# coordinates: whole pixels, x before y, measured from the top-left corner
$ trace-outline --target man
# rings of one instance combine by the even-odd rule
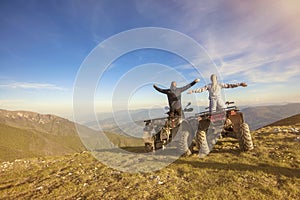
[[[181,100],[181,93],[188,89],[201,80],[199,79],[195,79],[194,81],[187,85],[179,88],[177,88],[177,84],[174,80],[171,84],[170,89],[162,89],[158,87],[154,84],[153,87],[158,91],[167,95],[168,99],[169,106],[170,108],[169,115],[171,118],[176,117],[182,117],[183,113],[182,111]]]

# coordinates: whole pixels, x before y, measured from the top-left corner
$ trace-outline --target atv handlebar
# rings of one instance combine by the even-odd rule
[[[205,116],[210,115],[216,113],[226,112],[232,110],[239,111],[239,109],[235,106],[230,106],[232,107],[228,107],[223,110],[212,113],[209,111],[205,111],[198,113],[195,114],[195,116]]]
[[[230,101],[232,102],[228,101],[224,104],[228,105],[236,103],[232,101]]]

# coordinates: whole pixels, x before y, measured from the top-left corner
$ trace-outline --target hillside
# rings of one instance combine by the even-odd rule
[[[300,114],[295,115],[278,121],[271,124],[268,126],[293,126],[297,125],[295,126],[300,126]]]
[[[80,139],[74,123],[68,120],[54,115],[45,115],[37,113],[25,111],[14,111],[0,110],[0,161],[9,161],[22,158],[56,155],[62,155],[71,154],[84,151],[86,148],[83,144],[81,139],[84,139],[85,144],[87,144],[91,147],[100,147],[96,145],[106,146],[107,144],[105,138],[101,138],[98,132],[81,125],[77,125],[77,128],[82,131],[81,137]],[[138,145],[143,145],[143,140],[131,137],[117,135],[111,132],[106,132],[105,134],[112,143],[120,147],[124,147]]]
[[[300,113],[300,103],[289,103],[291,104],[281,105],[260,106],[254,107],[249,107],[241,110],[244,114],[245,120],[249,125],[250,129],[253,130],[260,128],[277,121]]]
[[[141,173],[127,173],[115,170],[99,162],[89,152],[78,153],[71,155],[55,157],[44,157],[16,160],[12,162],[0,162],[0,199],[244,199],[258,200],[265,199],[300,199],[300,151],[298,147],[300,143],[299,135],[295,134],[282,132],[274,133],[273,127],[265,127],[252,133],[255,149],[250,152],[239,152],[237,140],[226,138],[219,140],[213,151],[204,159],[200,159],[195,155],[188,157],[182,157],[167,167],[155,172]],[[108,155],[117,162],[118,155],[111,152],[102,152],[103,156]],[[131,159],[140,159],[140,153]],[[129,165],[132,160],[128,160]]]
[[[70,121],[66,119],[54,115],[48,114],[41,114],[33,112],[25,111],[16,111],[0,110],[0,124],[4,124],[12,127],[36,131],[49,134],[55,135],[68,136],[66,135],[73,136],[77,135],[76,129],[73,122]]]
[[[12,127],[4,124],[0,124],[0,160],[11,160],[30,157],[35,157],[49,155],[58,155],[71,154],[85,150],[85,148],[82,144],[78,136],[66,135],[51,135],[43,132],[39,132],[35,131]]]
[[[85,149],[77,133],[74,123],[66,119],[53,115],[44,115],[37,113],[25,111],[14,111],[0,110],[0,134],[1,138],[0,143],[0,160],[10,160],[22,158],[50,155],[60,155],[71,154],[85,150]]]

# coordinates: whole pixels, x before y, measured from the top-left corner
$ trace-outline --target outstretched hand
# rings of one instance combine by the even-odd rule
[[[243,81],[240,85],[243,87],[247,87],[247,84],[244,82]]]
[[[192,94],[194,92],[191,90],[186,93],[188,94]]]
[[[157,85],[155,84],[153,84],[153,87],[157,87]]]
[[[198,79],[193,80],[196,82],[196,83],[200,81],[199,77]]]

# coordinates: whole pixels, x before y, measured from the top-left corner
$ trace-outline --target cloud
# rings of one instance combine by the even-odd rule
[[[287,2],[282,0],[276,2],[268,0],[261,1],[257,0],[251,1],[244,1],[230,0],[228,1],[218,1],[218,4],[208,2],[200,1],[195,6],[194,2],[185,1],[180,7],[187,13],[181,16],[179,22],[181,28],[205,47],[209,55],[218,68],[221,75],[227,79],[245,79],[251,81],[264,83],[269,82],[285,82],[296,76],[300,76],[300,71],[297,70],[300,59],[300,5],[299,1],[292,0]],[[190,68],[187,66],[180,66],[183,70]],[[201,70],[207,70],[204,66]],[[200,66],[205,64],[200,62]]]
[[[298,0],[279,0],[274,2],[273,0],[256,0],[250,1],[228,0],[221,0],[217,1],[174,1],[166,7],[161,1],[136,1],[136,9],[145,17],[151,19],[159,19],[162,24],[167,23],[167,28],[172,28],[182,32],[190,36],[200,43],[205,49],[211,59],[210,64],[208,58],[200,57],[192,61],[199,70],[202,76],[207,77],[211,72],[213,63],[217,66],[217,70],[224,79],[230,79],[241,80],[265,83],[268,82],[287,82],[291,77],[300,76],[300,71],[296,70],[300,60],[300,4]],[[178,70],[182,70],[194,77],[199,76],[199,73],[191,71],[195,68],[191,65],[185,64],[174,67]],[[180,44],[180,40],[175,42]]]
[[[299,77],[300,73],[300,70],[298,66],[289,66],[289,67],[282,70],[282,67],[278,65],[277,65],[264,69],[258,69],[250,71],[245,72],[245,75],[249,77],[250,81],[257,83],[274,83],[278,82],[279,83],[288,82],[294,77]]]
[[[44,90],[65,90],[64,88],[56,86],[57,85],[46,83],[38,83],[20,82],[11,82],[13,83],[4,84],[0,84],[0,88],[20,89],[27,89]]]

